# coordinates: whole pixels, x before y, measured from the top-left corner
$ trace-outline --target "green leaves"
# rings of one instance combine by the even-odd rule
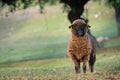
[[[12,12],[16,10],[23,9],[25,9],[29,7],[34,6],[39,4],[40,6],[40,10],[41,8],[41,6],[43,10],[44,4],[40,4],[43,3],[50,3],[48,4],[52,5],[56,4],[59,0],[0,0],[0,7],[2,8],[6,5],[10,7],[11,8],[10,12]]]

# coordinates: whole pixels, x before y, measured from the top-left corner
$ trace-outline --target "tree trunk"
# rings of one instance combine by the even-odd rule
[[[120,37],[120,7],[114,7],[115,9],[115,13],[117,26],[118,33],[118,37]]]
[[[71,11],[68,12],[68,18],[71,23],[75,20],[77,19],[81,19],[80,18],[84,11],[84,8],[85,4],[90,0],[60,0],[61,2],[66,4],[70,6],[71,10]]]
[[[80,19],[80,17],[84,11],[84,9],[82,8],[78,9],[75,9],[71,10],[68,14],[68,18],[71,23],[75,20],[78,19]]]

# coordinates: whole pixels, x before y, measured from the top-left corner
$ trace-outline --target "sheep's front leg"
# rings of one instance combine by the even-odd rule
[[[85,60],[83,63],[83,72],[86,73],[86,66],[87,62]]]
[[[89,60],[89,56],[87,56],[84,58],[83,65],[83,72],[86,73],[86,67],[87,63]]]
[[[74,56],[71,57],[74,64],[76,73],[80,73],[80,61]]]
[[[76,73],[80,73],[80,62],[76,60],[74,61],[75,69]]]

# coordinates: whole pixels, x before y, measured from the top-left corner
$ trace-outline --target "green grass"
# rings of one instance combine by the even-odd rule
[[[0,44],[0,61],[1,59],[0,63],[8,62],[21,61],[27,60],[42,59],[49,58],[62,57],[66,55],[66,46],[68,39],[69,32],[67,27],[69,23],[66,19],[66,14],[63,14],[61,11],[60,14],[50,16],[51,12],[49,15],[46,15],[47,23],[45,21],[45,17],[42,15],[39,16],[35,18],[31,18],[22,22],[23,21],[18,21],[12,22],[4,21],[0,23],[0,24],[4,26],[5,27],[1,27],[1,30],[3,30],[3,34],[1,31],[1,33],[3,37],[0,42],[1,46]],[[12,31],[8,29],[14,29],[13,31]],[[65,19],[67,22],[64,22]],[[9,30],[7,31],[5,30],[7,29]],[[57,22],[55,21],[56,19],[57,21]],[[11,33],[10,35],[8,34]],[[55,12],[54,14],[56,14]],[[48,26],[48,30],[47,28]]]
[[[104,21],[106,21],[104,24],[102,20],[98,20],[97,19],[98,23],[95,23],[94,21],[90,21],[92,22],[90,23],[95,25],[92,27],[92,32],[96,37],[105,36],[110,37],[108,38],[113,38],[117,37],[117,31],[116,27],[115,20],[108,19],[104,19]],[[106,26],[107,26],[107,27],[106,28]]]
[[[31,79],[35,78],[38,79],[50,79],[54,80],[55,79],[60,80],[64,80],[68,79],[75,80],[76,76],[74,71],[74,67],[70,59],[68,58],[58,58],[56,59],[50,59],[42,60],[26,61],[10,63],[5,64],[7,63],[0,64],[0,75],[1,79],[8,79],[6,80],[13,79],[17,79],[19,80],[20,78]],[[104,49],[106,50],[101,50],[97,52],[97,58],[95,66],[95,69],[96,73],[92,74],[90,72],[88,68],[87,69],[87,74],[85,75],[82,74],[78,75],[78,79],[79,77],[83,80],[85,79],[90,80],[91,77],[95,79],[95,78],[99,80],[103,80],[108,77],[119,78],[120,72],[119,63],[120,65],[120,54],[119,49]]]
[[[102,36],[108,36],[109,38],[113,38],[117,37],[117,27],[115,19],[114,9],[109,7],[107,7],[104,5],[102,5],[94,4],[95,7],[89,5],[90,10],[87,10],[90,12],[88,13],[92,15],[89,16],[90,20],[90,24],[92,29],[91,29],[93,34],[97,37]],[[99,14],[100,14],[96,19],[95,15]]]

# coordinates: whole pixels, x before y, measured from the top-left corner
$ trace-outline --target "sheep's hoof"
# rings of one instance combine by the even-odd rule
[[[76,74],[80,74],[80,73],[79,69],[77,72],[76,70]]]

